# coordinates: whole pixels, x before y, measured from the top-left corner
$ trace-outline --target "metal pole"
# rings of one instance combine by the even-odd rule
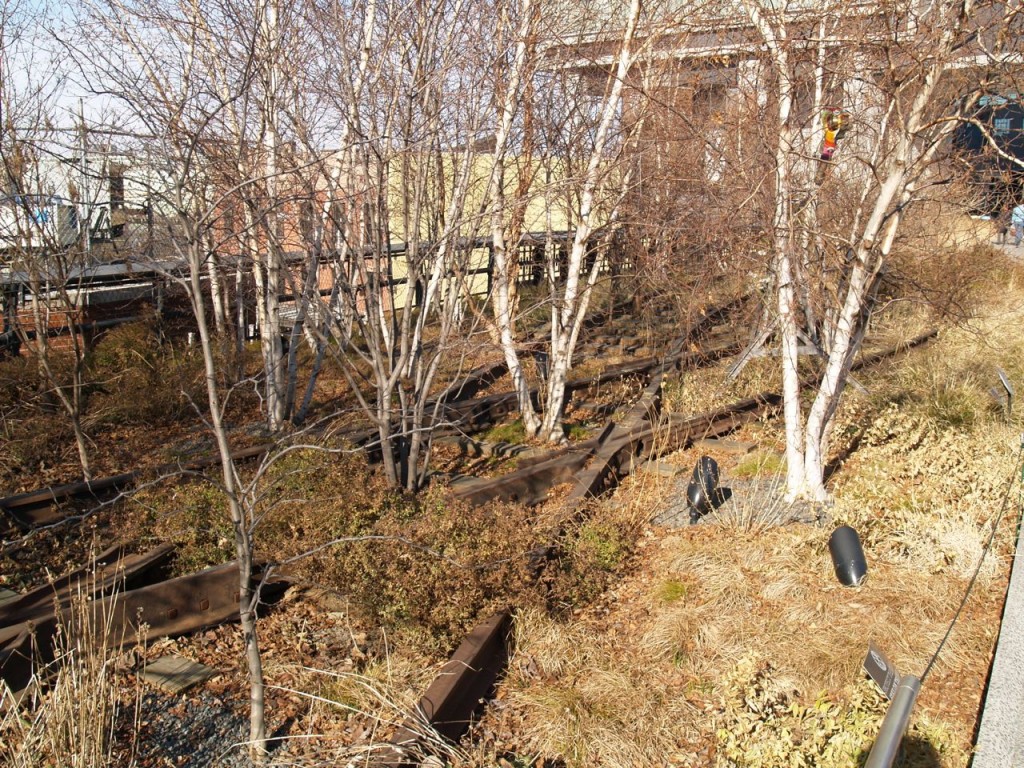
[[[864,768],[890,768],[896,757],[921,685],[920,680],[912,675],[906,675],[901,680],[897,688]]]
[[[88,186],[87,157],[87,132],[84,114],[84,103],[80,98],[80,141],[81,163],[81,183],[80,198],[81,202],[80,221],[82,228],[82,244],[84,253],[89,253],[91,249],[91,212],[88,197],[90,193]]]

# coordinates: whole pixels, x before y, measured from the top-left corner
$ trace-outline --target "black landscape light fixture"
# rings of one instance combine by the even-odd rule
[[[703,516],[718,506],[720,495],[718,486],[719,480],[719,468],[716,461],[712,457],[702,456],[695,467],[686,493],[687,501],[690,511],[690,521],[693,525]]]
[[[829,540],[828,545],[837,578],[845,586],[859,586],[867,576],[867,564],[858,534],[854,529],[848,526],[841,526],[834,531]]]

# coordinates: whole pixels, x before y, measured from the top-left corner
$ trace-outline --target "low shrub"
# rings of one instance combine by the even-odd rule
[[[513,505],[480,507],[452,499],[445,488],[437,487],[416,498],[391,496],[365,538],[339,546],[310,565],[320,572],[326,572],[338,587],[349,590],[361,605],[385,625],[422,650],[450,651],[475,622],[505,607],[539,603],[542,598],[530,572],[530,555],[536,544],[527,509]]]
[[[526,442],[526,436],[525,427],[521,419],[516,419],[514,421],[494,426],[482,436],[482,441],[494,443],[503,442],[507,443],[520,444]]]
[[[747,654],[732,670],[717,689],[719,704],[716,738],[719,752],[716,766],[732,768],[843,768],[863,763],[874,741],[886,709],[886,701],[866,678],[854,688],[848,701],[838,702],[822,692],[810,703],[777,674],[771,664]],[[906,748],[901,765],[920,768],[937,765],[937,755],[955,751],[951,734],[939,725],[923,722],[918,717],[905,738]]]
[[[761,476],[771,476],[783,474],[785,470],[785,455],[775,452],[756,452],[738,463],[731,471],[731,475],[737,478],[749,479]]]
[[[659,592],[660,599],[666,603],[673,603],[684,599],[690,591],[689,585],[682,581],[674,579],[668,579],[661,586]]]
[[[205,402],[205,395],[202,389],[201,361],[193,355],[179,354],[171,344],[161,344],[157,331],[151,323],[137,322],[116,327],[103,335],[89,358],[89,379],[93,382],[90,409],[96,422],[108,425],[143,424],[148,425],[169,424],[191,413],[190,400]]]
[[[135,494],[128,506],[124,526],[124,536],[150,542],[169,542],[176,545],[175,572],[180,575],[194,572],[210,566],[228,561],[234,557],[234,538],[224,495],[218,487],[201,479],[192,479],[185,481],[173,481],[148,488]]]
[[[573,522],[567,525],[561,537],[557,567],[549,577],[549,598],[553,605],[564,608],[570,608],[588,603],[601,594],[632,553],[638,533],[638,520],[627,506],[606,503],[592,505]]]

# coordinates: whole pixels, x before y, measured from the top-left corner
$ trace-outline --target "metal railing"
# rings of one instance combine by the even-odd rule
[[[864,768],[890,768],[897,755],[921,686],[921,681],[913,675],[906,675],[900,681]]]

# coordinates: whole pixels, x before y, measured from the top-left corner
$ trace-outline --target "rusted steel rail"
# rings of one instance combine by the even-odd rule
[[[566,500],[566,504],[575,504],[587,497],[599,495],[613,487],[638,463],[656,457],[656,453],[667,453],[684,448],[696,439],[714,437],[725,434],[781,405],[782,397],[780,393],[764,392],[755,396],[688,419],[671,419],[666,426],[646,423],[632,430],[624,422],[623,429],[606,440],[593,464],[575,478],[576,484]],[[861,370],[928,342],[936,337],[937,331],[933,329],[905,343],[864,357],[851,366],[852,370]]]
[[[609,462],[621,451],[623,440],[629,441],[632,433],[637,431],[635,426],[626,434],[611,422],[599,437],[584,441],[569,448],[554,451],[547,457],[541,457],[529,463],[522,462],[518,470],[500,477],[476,480],[459,484],[453,491],[456,496],[478,504],[493,500],[513,501],[532,505],[543,501],[551,489],[574,478],[596,453],[607,453],[610,445],[615,447],[607,456]],[[683,369],[702,364],[734,353],[738,345],[730,345],[706,352],[683,355],[673,361],[660,364],[664,369]],[[639,414],[649,407],[643,399],[636,407]]]
[[[507,363],[502,360],[482,364],[451,384],[426,405],[426,409],[430,410],[437,405],[469,400],[477,396],[479,392],[497,381],[508,372]],[[585,319],[581,331],[581,341],[585,340],[595,329],[599,329],[617,315],[625,311],[632,304],[632,299],[616,303],[613,307],[593,313]],[[547,331],[543,329],[534,333],[522,343],[522,349],[529,349],[538,343],[540,338]]]
[[[209,456],[184,463],[164,464],[149,470],[137,470],[105,478],[50,487],[35,491],[0,498],[0,531],[5,522],[9,528],[25,531],[60,521],[65,515],[54,507],[71,499],[89,499],[97,501],[128,488],[146,474],[171,475],[204,470],[216,465],[221,460],[216,456]],[[467,400],[451,399],[440,404],[440,425],[435,428],[437,435],[473,433],[486,430],[519,408],[516,393],[506,392]],[[566,385],[568,395],[610,382],[633,376],[646,377],[654,370],[666,364],[663,358],[649,357],[611,366],[594,376],[573,380]],[[444,396],[454,398],[456,392],[477,392],[503,364],[493,364],[475,370],[461,380],[457,389],[449,388]],[[232,459],[241,461],[260,458],[273,448],[273,444],[263,444],[232,452]],[[354,446],[370,448],[379,435],[375,429],[352,432],[347,438]],[[704,318],[704,322],[711,322],[719,317],[720,309]],[[712,351],[708,359],[731,353],[724,350]],[[536,403],[539,394],[536,389],[530,392]],[[670,364],[678,366],[683,358],[678,358]],[[703,324],[690,334],[699,332]]]
[[[85,594],[90,598],[111,593],[117,589],[124,590],[142,585],[149,573],[166,565],[173,555],[174,547],[168,543],[141,554],[126,554],[124,544],[119,544],[109,548],[95,557],[90,565],[78,569],[50,583],[43,585],[0,607],[0,628],[28,621],[36,621],[53,613],[55,606],[67,607],[77,596]]]
[[[483,389],[492,384],[506,374],[508,370],[507,365],[504,361],[495,361],[475,368],[466,375],[446,388],[438,395],[437,400],[442,403],[467,399],[474,397]]]
[[[503,670],[509,654],[511,615],[507,612],[501,612],[477,627],[465,640],[421,699],[413,713],[399,729],[382,751],[375,751],[351,762],[353,766],[373,766],[377,768],[409,768],[420,765],[439,738],[455,743],[464,734],[480,704]],[[573,469],[582,466],[593,452],[602,453],[604,446],[610,446],[613,454],[618,451],[622,441],[629,439],[631,431],[650,421],[659,412],[661,379],[667,371],[686,367],[735,353],[739,345],[687,356],[682,353],[685,340],[677,343],[669,359],[636,368],[630,372],[654,373],[640,401],[631,407],[621,425],[611,424],[601,436],[575,448],[557,451],[547,457],[531,462],[529,467],[515,473],[526,481],[517,493],[524,493],[523,501],[539,500],[554,484],[551,478],[570,477]],[[473,499],[473,493],[464,486],[455,493]]]
[[[64,516],[54,510],[54,506],[71,499],[90,499],[97,500],[110,494],[124,490],[146,474],[176,474],[207,469],[218,464],[221,459],[214,455],[183,463],[167,463],[148,470],[135,470],[105,478],[60,485],[0,498],[0,510],[8,523],[21,531],[58,521]],[[441,396],[445,400],[469,396],[500,377],[506,369],[504,363],[493,363],[475,369],[448,388]],[[260,458],[273,448],[273,444],[266,443],[232,452],[231,459],[238,461]],[[355,435],[357,441],[362,433]],[[0,519],[0,530],[4,521]]]
[[[647,423],[625,434],[617,432],[611,424],[600,437],[581,443],[548,459],[500,477],[462,483],[453,489],[453,495],[479,505],[494,500],[510,501],[533,505],[545,500],[553,487],[571,481],[578,481],[570,494],[571,498],[596,495],[611,487],[618,479],[626,474],[631,465],[650,456],[655,447],[668,451],[679,449],[698,439],[722,435],[759,416],[767,409],[776,407],[782,399],[772,393],[767,393],[689,419],[669,421],[667,425]],[[600,452],[603,460],[584,474],[583,467]]]
[[[508,474],[499,477],[460,483],[453,491],[456,496],[477,504],[493,500],[516,501],[530,505],[544,501],[553,487],[571,481],[576,483],[568,498],[574,502],[608,491],[635,465],[656,455],[682,449],[697,439],[721,436],[779,406],[783,396],[773,392],[764,393],[685,419],[671,419],[665,425],[646,421],[631,427],[610,424],[600,437],[580,443],[567,451],[559,451]],[[857,371],[934,339],[937,331],[930,331],[903,344],[866,357],[851,367]],[[596,457],[597,461],[584,471],[591,459]]]
[[[635,433],[642,432],[644,426],[656,422],[661,412],[661,390],[665,371],[663,367],[654,374],[641,397],[611,429],[607,431],[590,467],[577,474],[573,490],[566,499],[566,505],[577,505],[585,496],[594,494],[593,490],[611,485],[613,477],[617,481],[622,474],[632,469],[623,467],[619,454],[624,454],[620,443]],[[644,446],[630,442],[630,459],[642,450]]]
[[[0,529],[27,531],[37,527],[58,522],[66,516],[54,507],[72,499],[100,500],[128,488],[146,474],[168,475],[204,470],[216,465],[220,459],[216,456],[209,456],[184,463],[169,463],[147,470],[135,470],[104,478],[53,486],[29,492],[0,497]],[[504,393],[473,399],[478,392],[501,378],[507,371],[506,363],[496,361],[477,367],[445,389],[427,408],[439,407],[441,418],[448,426],[439,428],[439,434],[454,432],[461,434],[485,430],[518,408],[515,393]],[[610,367],[597,376],[569,383],[570,392],[634,374],[641,374],[658,363],[654,357]],[[599,328],[627,305],[623,302],[608,310],[601,311],[588,318],[584,326],[586,332]],[[273,448],[273,444],[263,444],[232,452],[232,459],[241,461],[260,458]],[[370,448],[379,435],[374,429],[352,431],[347,438],[354,446]],[[734,304],[730,304],[708,310],[695,332],[727,313]]]
[[[510,651],[512,617],[509,611],[501,611],[474,628],[445,665],[420,699],[414,710],[381,751],[371,752],[348,764],[354,766],[371,766],[375,768],[413,768],[432,752],[430,746],[439,737],[455,744],[468,729],[483,700],[490,692],[506,664]]]
[[[631,376],[648,377],[654,371],[666,366],[673,367],[692,365],[684,351],[687,345],[693,344],[717,325],[722,323],[746,299],[740,298],[709,308],[673,344],[666,355],[646,357],[610,366],[595,376],[571,380],[566,385],[567,398],[580,391]],[[508,415],[518,411],[518,398],[516,392],[503,392],[482,397],[469,399],[453,399],[441,396],[426,405],[428,411],[437,409],[438,415],[434,423],[434,434],[441,436],[478,432],[489,428]],[[372,443],[378,436],[376,430],[371,429],[352,437],[353,444],[364,446]],[[605,321],[604,314],[600,314],[584,326],[589,328],[598,327]],[[540,390],[533,388],[529,393],[535,405],[539,405]],[[735,352],[718,350],[710,353],[712,359]],[[476,392],[480,389],[469,386],[460,388],[464,392]],[[455,391],[451,386],[446,393]],[[741,348],[737,342],[734,350]]]
[[[90,605],[96,616],[108,616],[107,634],[114,643],[133,642],[142,623],[147,624],[150,636],[184,633],[234,618],[238,611],[237,567],[231,563],[167,582],[136,586],[134,578],[160,566],[171,554],[170,546],[143,555],[125,556],[118,546],[102,554],[99,561],[111,563],[81,569],[57,582],[37,589],[0,610],[0,676],[16,691],[30,682],[35,664],[53,661],[53,636],[85,581],[94,598]],[[416,710],[392,740],[389,762],[377,765],[412,765],[413,756],[425,750],[424,729],[456,741],[469,725],[471,716],[506,664],[511,617],[506,611],[475,628],[422,698]],[[112,490],[119,490],[139,478],[139,471],[88,483],[78,483],[0,500],[5,512],[23,516],[69,496],[93,497]],[[677,356],[672,361],[650,358],[611,367],[597,376],[571,383],[570,392],[632,375],[648,376],[653,369],[658,377],[668,368],[702,356]],[[446,403],[446,415],[456,414],[472,423],[492,423],[508,413],[506,398],[500,395],[465,404]],[[215,456],[181,465],[166,465],[154,471],[168,472],[203,469],[218,462]],[[479,391],[501,366],[470,373],[476,379],[457,392]],[[269,446],[259,446],[233,454],[235,459],[263,456]]]
[[[22,530],[56,522],[64,517],[54,506],[71,499],[92,499],[97,501],[106,496],[123,490],[148,473],[158,474],[177,474],[207,469],[218,464],[220,460],[218,456],[208,456],[188,462],[164,464],[148,470],[136,470],[106,478],[49,487],[39,490],[0,498],[0,512],[4,513],[0,523],[0,531],[4,522]],[[232,460],[245,460],[263,456],[272,447],[270,443],[232,451]]]
[[[456,431],[460,434],[487,429],[508,415],[518,411],[518,398],[515,392],[504,392],[471,400],[455,402],[443,406],[441,421],[450,430]],[[567,398],[587,389],[634,376],[645,378],[665,363],[660,357],[648,357],[642,359],[610,366],[594,376],[570,380],[566,385]],[[704,355],[702,359],[706,361],[730,354],[734,346]],[[533,388],[530,393],[535,404],[539,403],[539,389]],[[439,427],[439,434],[444,434],[445,427]]]
[[[102,635],[96,638],[113,647],[136,642],[143,624],[148,638],[182,634],[236,619],[239,613],[239,571],[234,561],[196,573],[154,583],[144,583],[173,555],[172,547],[164,546],[140,555],[120,556],[120,551],[107,550],[104,554],[117,554],[118,558],[107,561],[97,557],[92,564],[50,585],[45,585],[4,607],[0,613],[0,678],[15,692],[23,690],[30,682],[34,673],[55,660],[53,641],[58,627],[82,607],[75,607],[76,598],[89,598],[86,609],[92,612],[92,622]],[[287,583],[280,578],[262,584],[261,594],[269,597],[283,590]],[[260,583],[257,575],[252,582],[254,587]]]
[[[95,480],[48,487],[43,489],[0,498],[0,507],[8,521],[18,528],[24,529],[52,521],[47,513],[53,505],[71,498],[96,497],[123,488],[135,480],[139,473],[135,471]]]
[[[656,451],[672,451],[684,447],[699,438],[721,435],[781,405],[782,397],[777,393],[766,392],[690,418],[657,419],[662,371],[656,372],[640,401],[630,408],[620,424],[609,424],[601,437],[538,461],[529,467],[503,477],[465,485],[455,490],[457,496],[479,503],[494,499],[518,500],[528,504],[543,500],[553,486],[570,479],[576,479],[576,485],[567,500],[566,505],[577,505],[586,497],[599,495],[631,471],[637,460],[654,455]],[[353,764],[390,768],[409,768],[419,764],[430,751],[431,740],[439,736],[454,742],[461,736],[479,704],[479,691],[487,691],[501,672],[479,658],[465,659],[457,653],[448,664],[459,663],[455,673],[460,680],[449,687],[458,691],[438,704],[438,698],[446,689],[443,676],[438,678],[421,701],[411,727],[407,724],[398,730],[384,753]],[[859,370],[925,343],[937,335],[931,330],[906,343],[862,359],[851,368]],[[477,638],[476,646],[493,648],[489,653],[495,664],[505,664],[501,650]],[[580,471],[592,455],[598,459],[585,473]],[[492,617],[488,631],[497,631]],[[453,719],[459,728],[448,728]],[[459,652],[471,642],[468,638]]]

